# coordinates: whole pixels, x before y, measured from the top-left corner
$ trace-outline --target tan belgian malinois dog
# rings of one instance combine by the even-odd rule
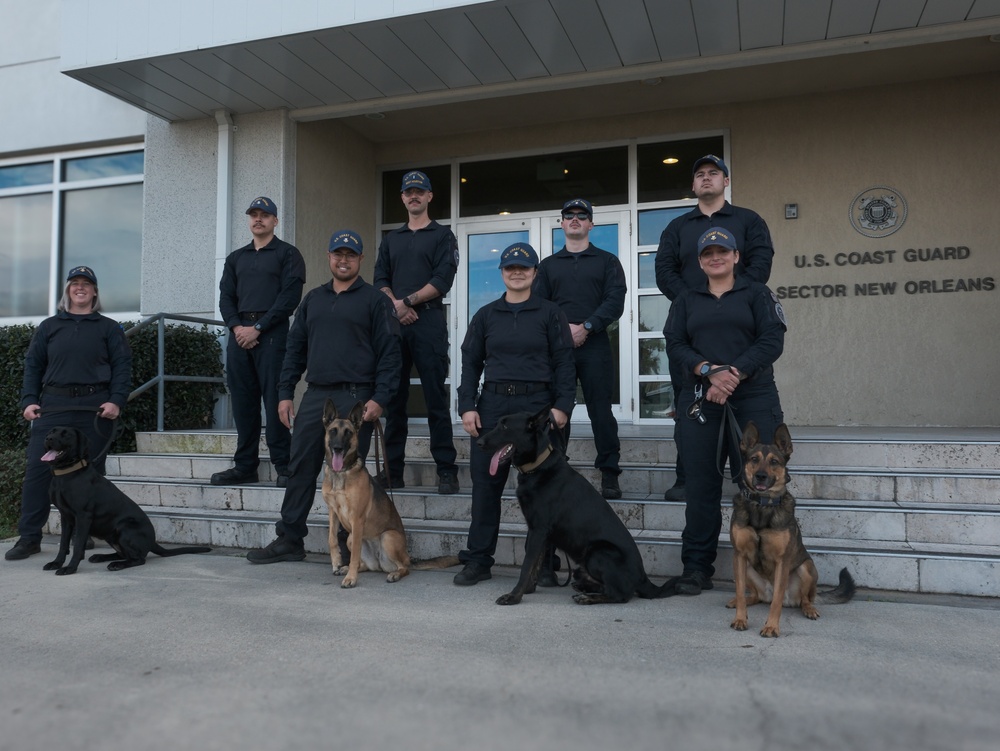
[[[344,575],[341,586],[348,589],[356,586],[359,572],[369,570],[388,572],[386,581],[395,582],[408,575],[411,567],[403,524],[396,508],[383,489],[373,479],[358,455],[358,434],[362,426],[364,403],[358,402],[346,418],[340,417],[331,399],[325,402],[323,421],[325,429],[326,463],[321,493],[329,509],[329,543],[333,575]],[[416,570],[445,568],[459,564],[458,556],[441,556],[412,564]],[[343,566],[336,533],[341,526],[348,532],[349,566]]]
[[[726,606],[737,610],[730,627],[740,631],[747,630],[747,606],[762,602],[770,602],[769,615],[760,633],[763,637],[779,637],[779,623],[783,606],[800,607],[804,616],[814,620],[820,616],[813,603],[817,596],[825,602],[845,603],[855,594],[855,583],[847,569],[841,569],[838,588],[817,594],[818,572],[804,545],[795,513],[795,500],[788,488],[787,462],[792,453],[792,442],[788,428],[783,423],[776,428],[773,445],[761,443],[756,425],[749,421],[743,434],[740,447],[744,463],[742,490],[735,495],[730,531],[734,552],[734,577],[736,597]]]

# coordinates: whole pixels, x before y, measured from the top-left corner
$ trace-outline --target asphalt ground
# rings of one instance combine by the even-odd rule
[[[55,555],[55,539],[45,540],[42,554],[0,566],[0,749],[354,749],[704,749],[708,750],[997,749],[1000,745],[1000,602],[990,599],[939,597],[861,591],[851,604],[821,606],[818,622],[786,609],[780,639],[760,638],[766,606],[750,608],[750,631],[731,630],[730,589],[723,585],[699,596],[591,607],[575,605],[568,589],[541,589],[516,607],[498,607],[494,599],[514,586],[516,570],[496,568],[493,579],[468,588],[454,587],[451,571],[417,572],[392,585],[380,573],[363,573],[355,590],[342,590],[323,555],[295,563],[251,565],[235,550],[148,560],[147,565],[112,574],[101,564],[82,563],[77,575],[58,577],[41,567]]]

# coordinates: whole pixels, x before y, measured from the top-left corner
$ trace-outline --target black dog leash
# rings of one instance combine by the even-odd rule
[[[388,466],[385,460],[386,452],[383,429],[381,421],[376,419],[374,429],[376,438],[375,443],[375,451],[374,464],[376,472],[376,477],[382,471],[386,480],[386,486],[384,489],[393,501],[394,500]]]
[[[722,477],[725,477],[725,457],[731,457],[731,453],[728,449],[724,456],[722,452],[726,443],[727,429],[728,427],[728,436],[731,443],[728,448],[739,447],[742,440],[742,433],[733,410],[727,399],[724,405],[723,417],[720,429],[717,445],[717,463],[717,469]],[[736,470],[731,467],[735,475]]]
[[[95,413],[94,424],[94,431],[99,436],[101,435],[100,424],[100,420],[104,419],[112,421],[112,428],[108,437],[101,451],[90,459],[91,464],[97,462],[108,452],[116,438],[120,435],[123,429],[117,421],[118,418],[102,418],[100,415],[100,409],[95,410],[93,407],[81,406],[67,406],[63,407],[44,409],[39,410],[39,414],[78,411]]]

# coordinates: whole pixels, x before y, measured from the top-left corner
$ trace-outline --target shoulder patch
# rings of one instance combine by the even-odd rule
[[[781,303],[777,301],[777,298],[775,298],[775,312],[778,318],[783,325],[787,329],[788,324]]]

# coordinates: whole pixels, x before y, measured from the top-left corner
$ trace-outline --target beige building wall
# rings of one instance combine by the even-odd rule
[[[376,146],[375,161],[380,165],[399,165],[615,141],[728,131],[733,203],[756,209],[770,225],[777,251],[769,287],[782,293],[789,326],[785,352],[776,368],[786,419],[793,425],[1000,426],[1000,404],[994,396],[1000,383],[997,364],[1000,267],[997,176],[1000,172],[1000,154],[995,147],[1000,113],[1000,75],[991,74],[748,103],[724,104],[554,125],[534,126]],[[855,195],[874,186],[887,186],[901,193],[909,206],[906,221],[897,232],[877,241],[853,229],[848,216]],[[909,251],[925,252],[959,247],[961,258],[908,262]],[[816,285],[842,285],[842,297],[789,296]],[[799,219],[785,220],[785,204],[797,203]],[[981,291],[942,291],[967,284],[970,279]],[[653,91],[669,102],[669,83]],[[815,255],[822,254],[827,265],[818,266]],[[857,284],[877,294],[861,295]]]
[[[374,230],[376,226],[375,200],[379,192],[373,145],[336,120],[301,123],[298,128],[297,200],[298,204],[297,244],[306,261],[307,271],[306,290],[324,283],[331,277],[327,253],[329,239],[334,231],[347,228],[360,233],[364,248],[362,275],[366,281],[371,282],[378,245]]]

